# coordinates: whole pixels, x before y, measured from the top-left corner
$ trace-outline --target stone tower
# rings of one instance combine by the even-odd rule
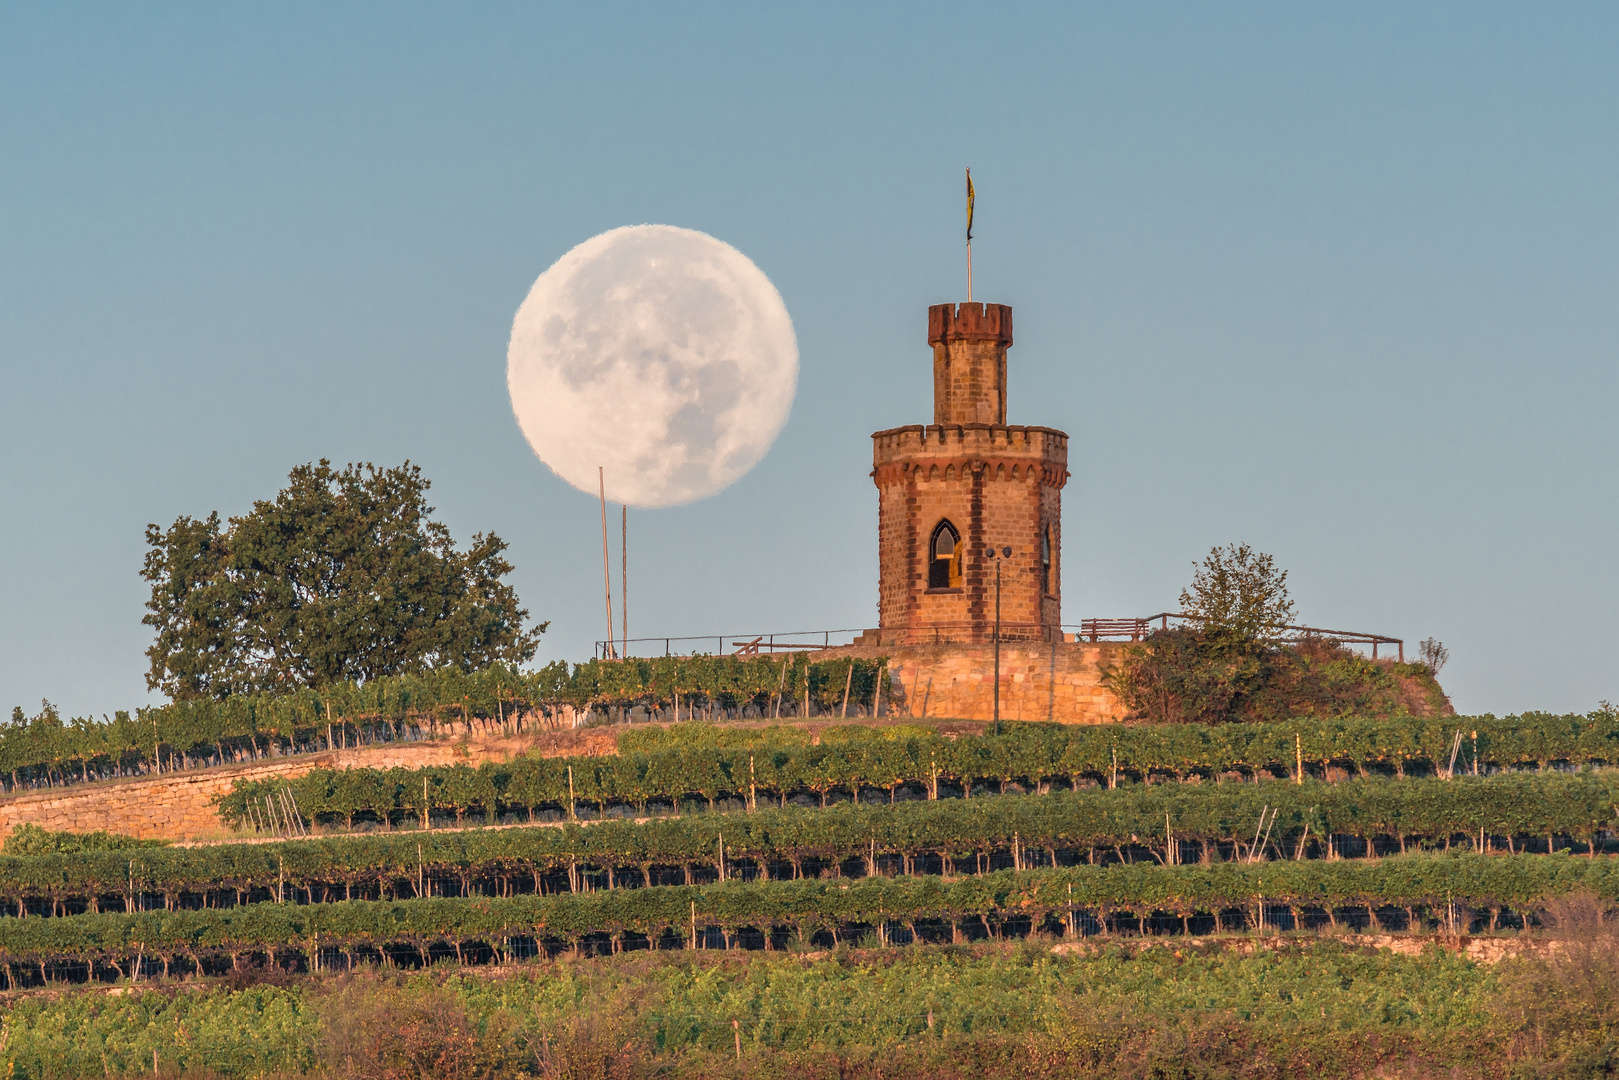
[[[989,641],[995,616],[996,560],[985,555],[990,547],[1001,557],[1001,639],[1060,640],[1061,490],[1067,479],[1067,434],[1049,428],[1006,425],[1007,350],[1012,345],[1012,310],[1008,305],[965,303],[930,306],[928,340],[933,349],[934,423],[875,432],[873,478],[879,492],[879,626],[883,645]]]

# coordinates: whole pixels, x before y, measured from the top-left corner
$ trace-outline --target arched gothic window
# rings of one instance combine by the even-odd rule
[[[1047,595],[1055,595],[1055,581],[1053,571],[1052,532],[1048,525],[1042,532],[1040,540],[1040,551],[1042,578],[1044,585],[1044,590]]]
[[[959,588],[962,582],[961,565],[961,545],[958,532],[948,520],[942,520],[933,531],[929,546],[928,589]]]

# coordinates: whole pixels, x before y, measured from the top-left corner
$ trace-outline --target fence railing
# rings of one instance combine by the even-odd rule
[[[650,637],[615,641],[596,641],[594,656],[599,659],[700,654],[754,656],[785,652],[816,651],[856,644],[868,634],[885,646],[940,644],[986,639],[992,628],[982,623],[955,623],[902,628],[821,630],[788,632]],[[1058,629],[1068,638],[1078,641],[1128,640],[1141,643],[1155,630],[1166,630],[1176,623],[1198,623],[1202,618],[1171,612],[1138,618],[1084,619],[1078,624],[1064,624]],[[1329,640],[1348,645],[1370,645],[1372,659],[1377,659],[1379,646],[1393,646],[1403,663],[1403,640],[1386,635],[1295,625],[1272,626],[1284,640],[1311,638]],[[1044,624],[1004,622],[1000,623],[1001,641],[1049,640],[1053,628]]]
[[[852,644],[855,638],[867,631],[863,628],[850,629],[710,635],[666,636],[595,642],[594,656],[598,659],[630,656],[687,655],[701,654],[750,656],[777,652],[819,650]]]
[[[1143,641],[1153,630],[1168,630],[1173,621],[1184,623],[1198,623],[1204,621],[1201,617],[1169,612],[1163,612],[1143,618],[1121,619],[1086,619],[1078,626],[1081,639],[1093,642],[1126,638],[1131,641]],[[1395,646],[1399,660],[1403,663],[1403,639],[1367,632],[1338,630],[1298,625],[1275,625],[1268,628],[1279,632],[1281,638],[1294,640],[1309,638],[1324,639],[1346,644],[1370,645],[1372,658],[1377,659],[1379,646]]]

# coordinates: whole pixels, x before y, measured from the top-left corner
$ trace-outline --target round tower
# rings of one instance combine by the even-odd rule
[[[1050,428],[1006,425],[1007,351],[1012,343],[1012,310],[1008,305],[965,303],[932,306],[929,310],[929,342],[933,349],[934,422],[875,432],[873,478],[879,492],[879,623],[883,645],[989,641],[995,622],[997,562],[1000,566],[1001,639],[1060,640],[1060,566],[1061,490],[1067,479],[1067,434]]]

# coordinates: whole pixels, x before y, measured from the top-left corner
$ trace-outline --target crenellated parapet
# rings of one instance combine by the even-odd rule
[[[1012,327],[1012,309],[1009,305],[966,302],[968,303],[934,305],[929,308],[929,323],[928,342],[933,346],[955,341],[991,342],[1007,348],[1013,344]]]
[[[970,425],[912,425],[874,433],[874,481],[880,486],[904,481],[916,474],[927,479],[952,479],[966,472],[982,472],[994,479],[1026,480],[1038,477],[1042,484],[1060,489],[1067,481],[1067,434],[1054,429],[1032,426]]]

